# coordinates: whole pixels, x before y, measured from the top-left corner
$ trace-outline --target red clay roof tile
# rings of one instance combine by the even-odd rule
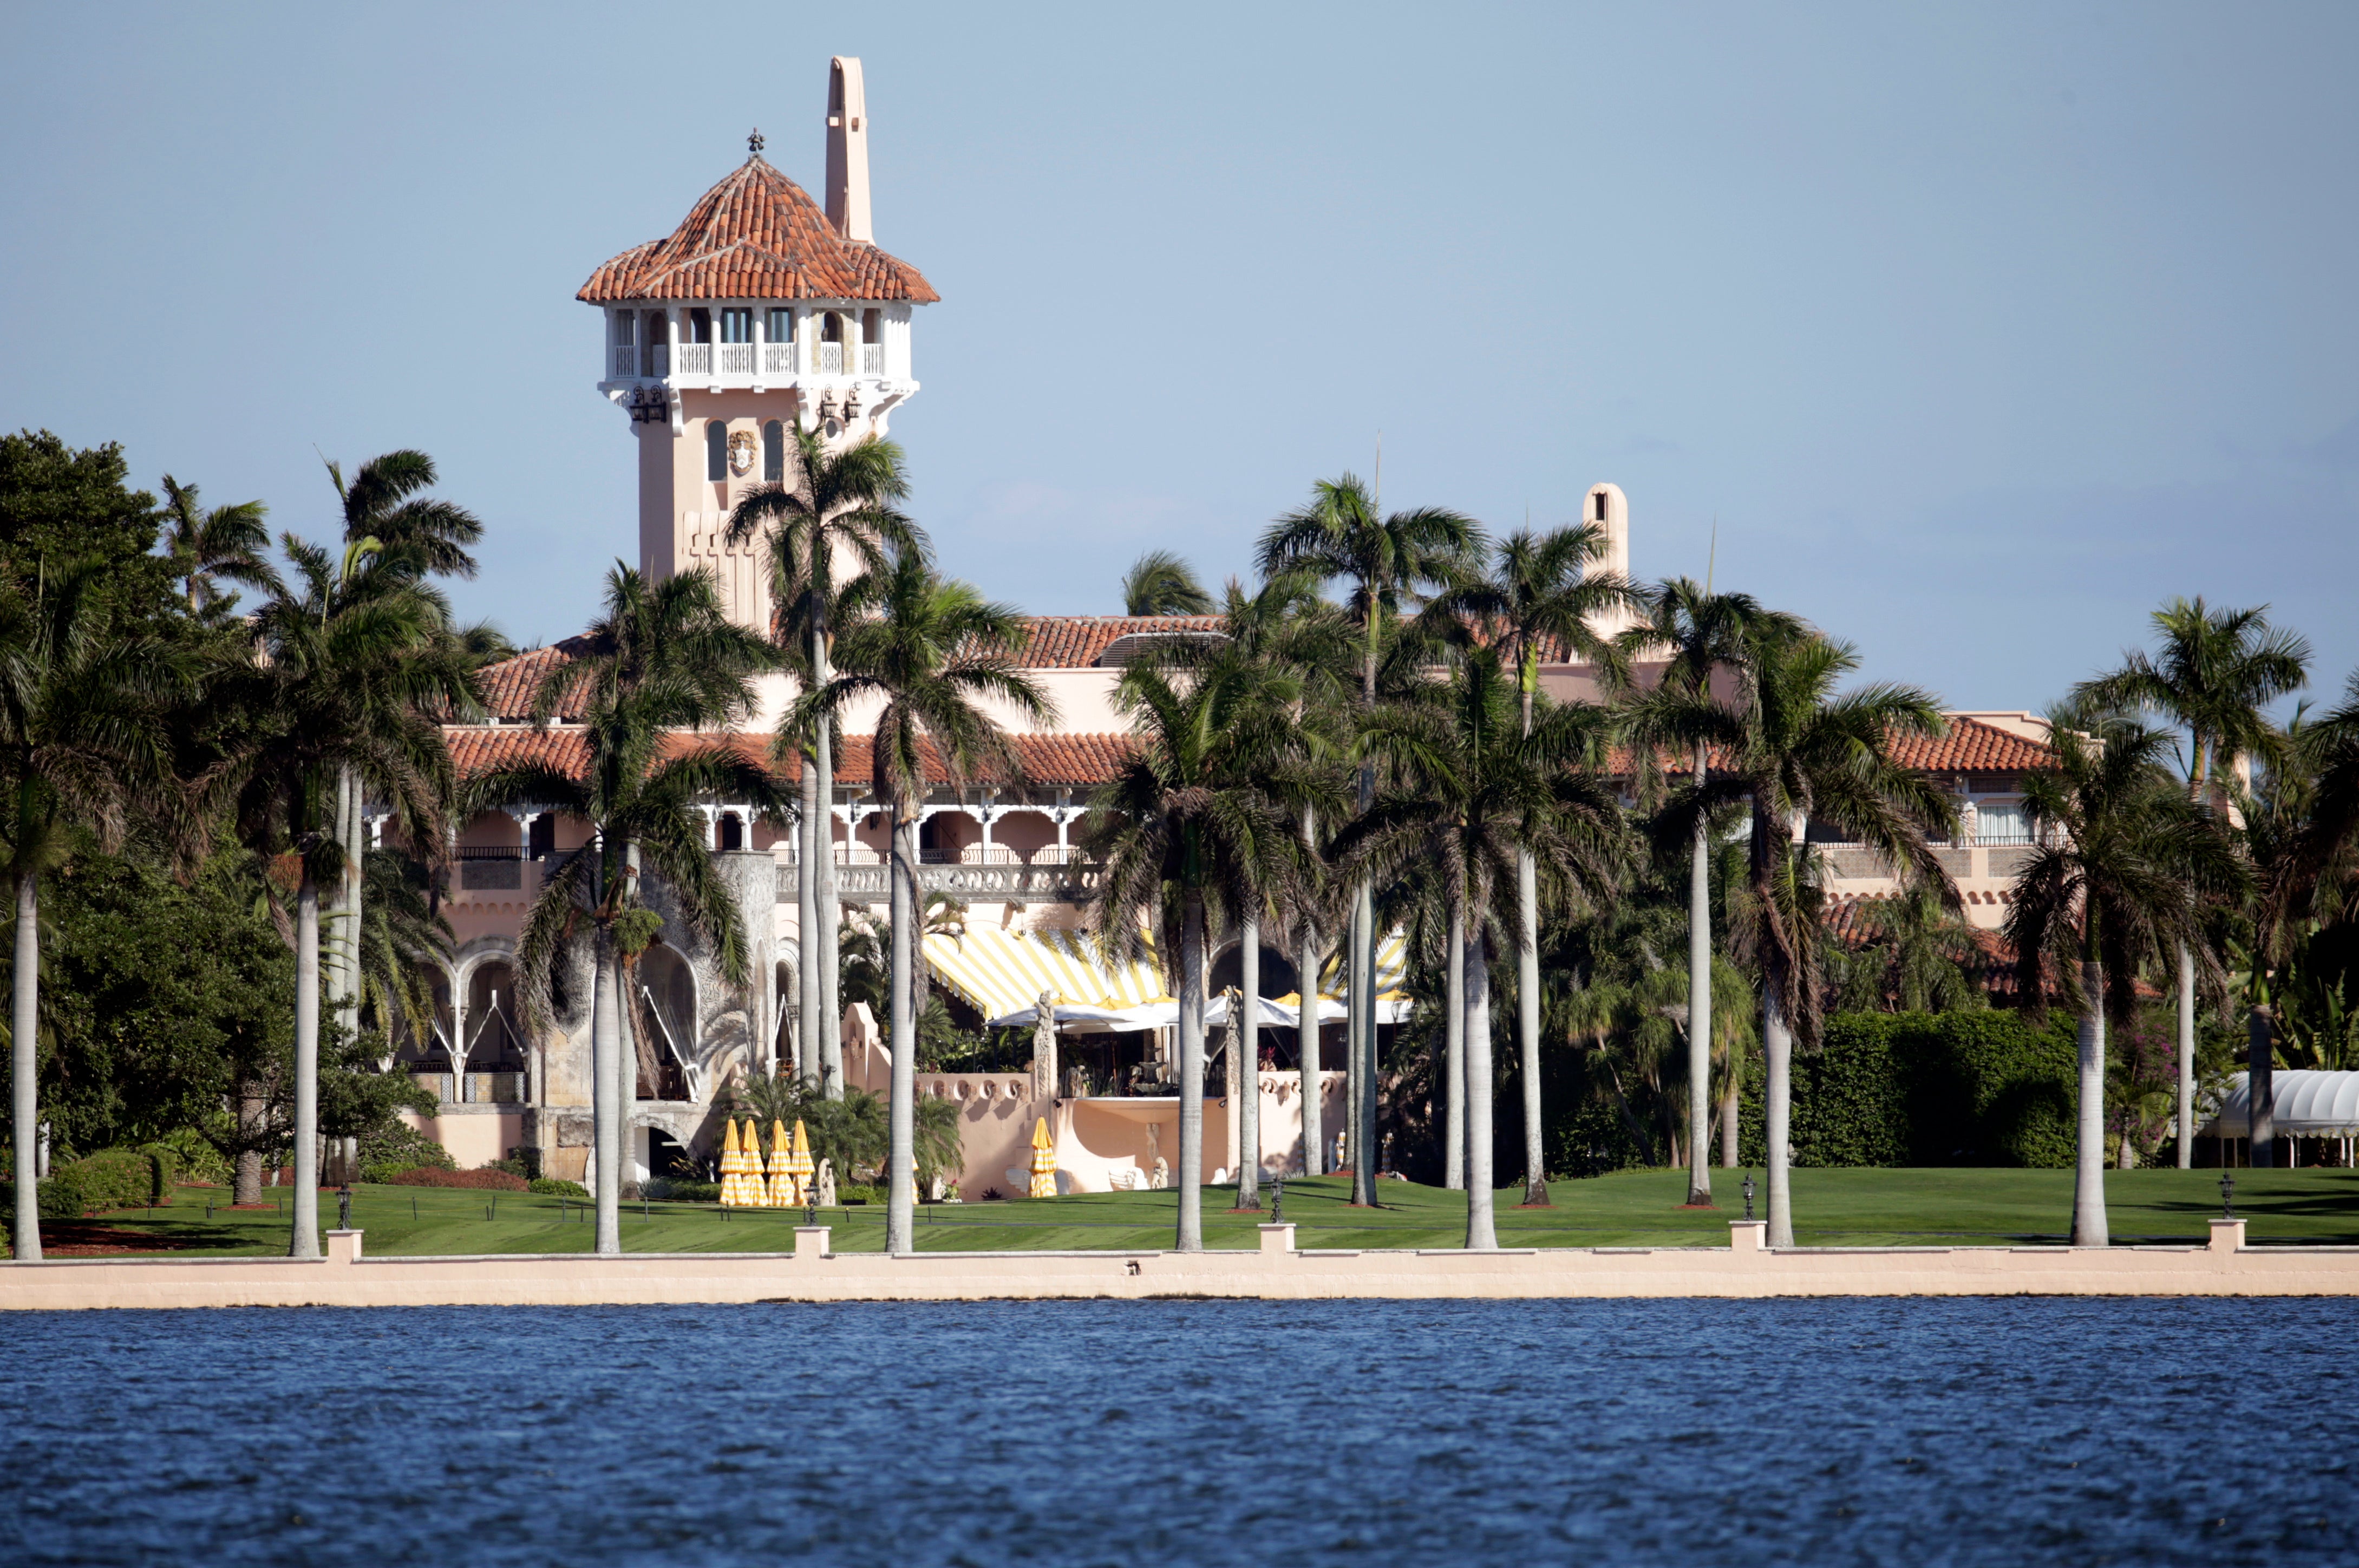
[[[918,270],[874,245],[842,239],[810,196],[756,155],[704,194],[672,235],[627,249],[599,267],[576,295],[582,300],[767,299],[874,299],[932,303],[940,298]]]

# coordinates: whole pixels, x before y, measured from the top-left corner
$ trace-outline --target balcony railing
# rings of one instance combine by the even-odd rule
[[[615,344],[612,351],[612,375],[616,377],[633,377],[638,375],[639,351],[635,344]]]
[[[881,343],[849,345],[840,343],[818,343],[808,355],[793,342],[612,344],[609,351],[609,373],[615,379],[666,379],[674,376],[752,380],[760,376],[832,376],[851,374],[847,366],[857,365],[857,375],[880,377],[887,374],[887,346]]]
[[[414,1083],[443,1104],[525,1104],[527,1099],[527,1075],[519,1072],[470,1072],[464,1075],[464,1098],[455,1092],[459,1086],[456,1076],[447,1072],[412,1073]]]
[[[843,365],[842,356],[843,345],[839,343],[821,343],[815,346],[817,362],[814,367],[816,374],[842,374]]]
[[[684,376],[711,375],[713,369],[713,343],[679,343],[678,347],[678,365],[677,374]]]
[[[861,374],[880,376],[885,374],[885,348],[881,343],[865,343],[861,346]]]
[[[717,349],[718,373],[724,376],[752,376],[755,372],[756,345],[749,343],[726,343],[712,346]]]
[[[791,343],[767,343],[763,345],[762,367],[764,374],[777,375],[791,375],[796,373],[796,345]]]

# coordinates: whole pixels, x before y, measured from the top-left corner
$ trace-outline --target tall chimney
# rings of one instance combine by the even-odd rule
[[[861,64],[857,58],[832,58],[827,123],[826,213],[841,236],[851,241],[873,244],[869,188],[865,113]]]

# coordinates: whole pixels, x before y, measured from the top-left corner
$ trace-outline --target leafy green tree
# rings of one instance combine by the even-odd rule
[[[838,645],[841,671],[809,693],[788,723],[806,732],[836,723],[848,705],[881,698],[872,745],[872,787],[891,825],[890,1153],[887,1200],[886,1249],[898,1255],[914,1249],[911,1196],[920,946],[917,830],[920,808],[935,779],[960,786],[977,777],[1021,779],[1020,758],[988,707],[996,704],[1036,723],[1054,722],[1055,704],[1015,659],[1028,633],[1014,607],[986,602],[970,585],[939,578],[918,550],[908,549],[847,591],[847,603],[863,615]]]
[[[770,773],[731,744],[696,741],[692,733],[741,721],[754,707],[753,678],[770,658],[762,639],[729,622],[710,573],[696,571],[654,583],[618,562],[607,576],[603,615],[587,632],[589,651],[572,666],[551,670],[536,695],[535,712],[543,726],[561,703],[582,713],[580,768],[536,759],[493,769],[471,781],[461,799],[467,812],[530,802],[574,818],[592,829],[590,844],[549,871],[519,932],[516,963],[523,1014],[534,1029],[549,1027],[586,927],[592,971],[592,1030],[596,1161],[596,1251],[619,1253],[620,1171],[625,1108],[636,1095],[636,1068],[624,1051],[620,1007],[638,959],[660,931],[661,918],[644,903],[639,885],[644,868],[669,884],[683,922],[715,951],[725,980],[741,986],[751,977],[746,942],[734,898],[712,864],[700,802],[717,795],[745,800],[770,821],[782,819],[787,800]]]
[[[2076,687],[2075,698],[2085,704],[2121,710],[2140,709],[2163,714],[2186,731],[2185,774],[2190,796],[2224,809],[2238,759],[2267,761],[2281,754],[2277,730],[2261,710],[2306,683],[2310,653],[2307,639],[2270,626],[2265,609],[2214,609],[2199,598],[2172,598],[2150,617],[2161,643],[2154,656],[2138,649],[2126,650],[2121,668]],[[2178,1161],[2181,1170],[2191,1166],[2195,1106],[2196,960],[2191,950],[2178,954]]]
[[[114,563],[95,558],[26,561],[0,557],[0,787],[7,790],[7,810],[0,817],[0,849],[14,892],[15,934],[12,982],[12,1131],[16,1157],[16,1244],[23,1259],[41,1257],[34,1178],[39,1123],[36,1046],[39,1012],[40,886],[94,835],[103,850],[119,845],[135,800],[161,797],[172,766],[165,709],[185,685],[188,671],[171,647],[146,635],[124,635],[118,602],[108,592]]]
[[[2018,879],[2003,931],[2016,952],[2022,994],[2036,1004],[2045,999],[2052,968],[2058,987],[2080,1014],[2076,1180],[2071,1237],[2074,1246],[2105,1246],[2109,1240],[2104,1183],[2107,1019],[2125,1023],[2136,1013],[2136,981],[2142,966],[2174,955],[2181,945],[2199,953],[2196,909],[2189,895],[2233,898],[2244,887],[2245,869],[2210,811],[2171,779],[2160,762],[2171,737],[2125,718],[2065,707],[2050,715],[2055,768],[2026,776],[2024,805],[2041,839]]]
[[[832,448],[822,433],[789,422],[791,479],[747,493],[733,512],[726,535],[734,546],[764,536],[771,552],[773,583],[780,597],[775,626],[782,637],[801,642],[804,652],[793,666],[807,693],[823,689],[834,679],[835,639],[849,618],[838,600],[841,573],[847,562],[857,575],[877,576],[892,556],[925,555],[925,532],[899,508],[910,492],[904,454],[898,444],[872,436]],[[799,861],[814,882],[807,896],[816,925],[798,937],[802,951],[815,956],[806,974],[822,995],[802,998],[803,1016],[816,1015],[821,1079],[832,1094],[842,1087],[841,1007],[833,970],[816,957],[836,951],[842,912],[835,888],[832,829],[835,724],[797,718],[798,708],[783,721],[777,741],[781,755],[809,758]]]
[[[1380,675],[1388,648],[1399,643],[1402,616],[1423,596],[1470,583],[1479,573],[1486,539],[1478,525],[1460,513],[1436,506],[1384,514],[1378,492],[1348,473],[1335,480],[1317,482],[1310,503],[1271,523],[1259,543],[1256,566],[1266,579],[1299,574],[1320,583],[1349,582],[1344,606],[1359,631],[1360,705],[1372,710],[1378,700]],[[1351,1012],[1347,1080],[1354,1203],[1375,1203],[1375,1052],[1374,889],[1364,885],[1352,889],[1348,969]],[[1364,811],[1373,803],[1378,783],[1372,757],[1359,770],[1357,805]]]
[[[1121,583],[1125,615],[1133,616],[1201,616],[1212,615],[1217,607],[1211,594],[1205,590],[1183,559],[1170,551],[1156,550],[1144,553],[1124,576]]]

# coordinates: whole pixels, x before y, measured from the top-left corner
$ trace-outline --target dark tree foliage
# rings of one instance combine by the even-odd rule
[[[0,435],[0,562],[27,581],[71,561],[95,559],[110,563],[109,604],[125,620],[124,630],[155,631],[172,620],[177,604],[168,559],[155,552],[163,516],[152,493],[130,488],[119,444],[75,450],[48,430]]]

